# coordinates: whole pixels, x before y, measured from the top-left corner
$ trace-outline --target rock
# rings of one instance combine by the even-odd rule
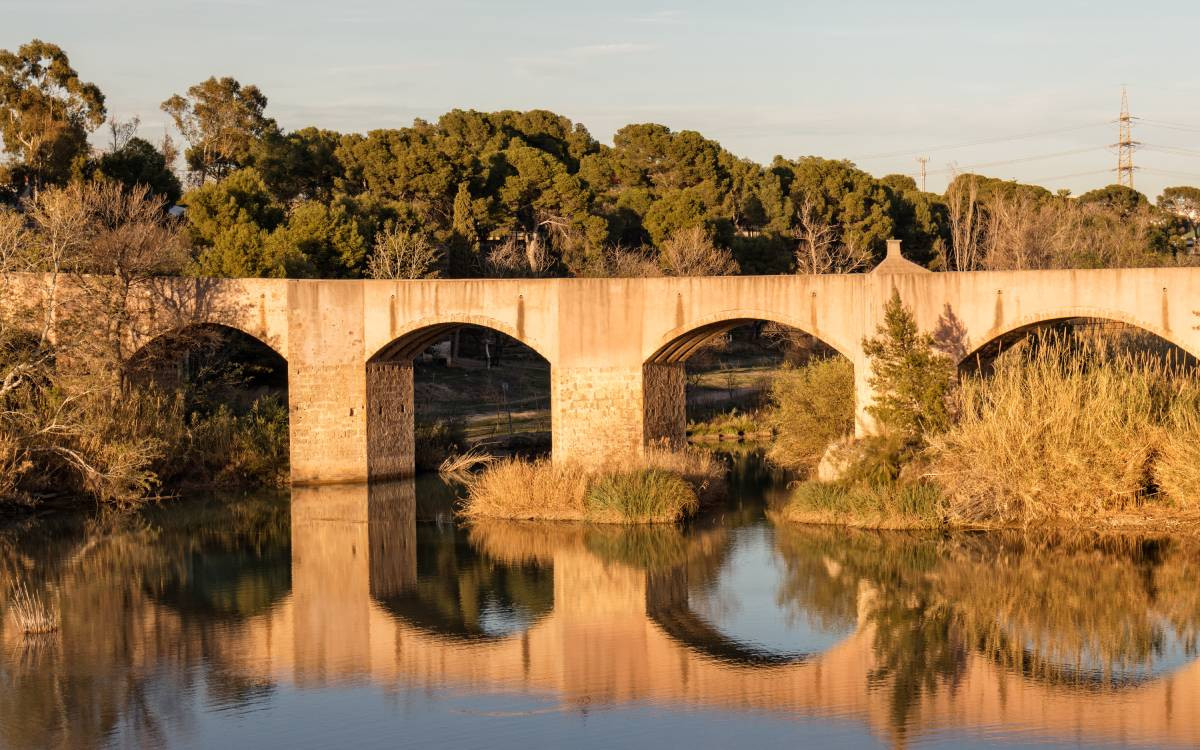
[[[834,482],[840,480],[848,470],[852,466],[862,458],[862,452],[861,447],[851,435],[830,443],[817,466],[816,477],[820,482]]]

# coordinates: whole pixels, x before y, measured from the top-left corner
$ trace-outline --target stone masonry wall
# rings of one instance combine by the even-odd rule
[[[367,455],[368,476],[371,480],[410,477],[415,473],[415,454],[413,366],[411,362],[385,362],[369,362],[366,367]]]
[[[672,447],[682,447],[686,441],[686,373],[684,364],[645,364],[643,368],[643,384],[644,440],[647,444],[663,441]]]
[[[642,367],[632,368],[552,368],[552,454],[555,459],[595,463],[640,453],[644,441],[642,399]]]
[[[299,366],[289,361],[289,416],[292,480],[294,484],[306,484],[363,481],[365,461],[363,375],[362,365],[342,364]]]

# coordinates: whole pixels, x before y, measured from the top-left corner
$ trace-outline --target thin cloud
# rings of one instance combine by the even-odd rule
[[[568,56],[589,58],[640,53],[656,50],[657,46],[652,44],[633,42],[617,42],[613,43],[591,44],[567,48],[562,52]]]
[[[685,14],[679,10],[662,10],[651,14],[632,17],[628,20],[634,23],[664,25],[677,25],[682,24],[685,20]]]

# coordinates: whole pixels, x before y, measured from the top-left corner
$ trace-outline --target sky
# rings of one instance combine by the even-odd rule
[[[955,171],[971,171],[1081,192],[1115,182],[1117,124],[1122,86],[1127,86],[1135,127],[1135,186],[1153,200],[1164,186],[1200,182],[1200,2],[1156,0],[1120,3],[1055,0],[996,2],[846,1],[674,2],[611,0],[595,3],[438,0],[418,3],[369,0],[0,0],[0,48],[13,49],[35,37],[61,45],[82,77],[101,86],[112,116],[141,118],[141,136],[157,141],[168,123],[159,103],[214,74],[258,85],[269,98],[268,113],[287,129],[312,125],[349,132],[407,126],[415,118],[435,119],[448,109],[549,109],[582,123],[603,143],[628,122],[655,122],[703,133],[737,154],[764,163],[777,155],[846,158],[873,174],[918,174],[917,156],[928,156],[928,190],[941,191]]]

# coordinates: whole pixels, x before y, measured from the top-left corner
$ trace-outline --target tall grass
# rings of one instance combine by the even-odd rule
[[[18,582],[12,590],[8,603],[9,614],[17,628],[24,634],[42,634],[54,632],[58,629],[60,619],[58,610],[52,604],[45,602],[39,594],[30,591],[24,582]]]
[[[1153,470],[1154,481],[1165,499],[1177,507],[1200,508],[1200,384],[1193,380],[1182,385],[1168,412]]]
[[[660,523],[677,521],[694,513],[700,504],[693,488],[677,475],[657,468],[632,470],[602,475],[592,483],[587,492],[584,503],[589,519],[600,522]]]
[[[555,520],[582,520],[610,523],[674,522],[691,515],[701,504],[718,496],[723,490],[724,466],[709,453],[695,449],[673,450],[662,447],[647,447],[640,457],[598,465],[555,463],[547,459],[510,458],[495,463],[469,480],[467,486],[468,493],[461,510],[467,518],[495,518]]]
[[[796,485],[788,502],[780,514],[784,519],[805,523],[825,523],[877,529],[902,528],[936,528],[942,525],[943,499],[938,486],[927,482],[899,483],[841,482],[828,483],[815,481],[806,481]]]
[[[1159,444],[1177,445],[1173,453],[1186,459],[1190,452],[1184,436],[1189,417],[1177,417],[1178,426],[1164,424],[1179,387],[1178,374],[1170,367],[1148,358],[1125,354],[1111,355],[1096,345],[1051,340],[1027,352],[1012,352],[998,360],[992,377],[963,380],[957,393],[958,421],[947,432],[931,439],[932,473],[946,491],[950,520],[965,523],[1027,523],[1053,519],[1072,520],[1091,519],[1128,508],[1142,500],[1151,488],[1154,462]],[[1167,483],[1188,472],[1176,459],[1168,462]]]

